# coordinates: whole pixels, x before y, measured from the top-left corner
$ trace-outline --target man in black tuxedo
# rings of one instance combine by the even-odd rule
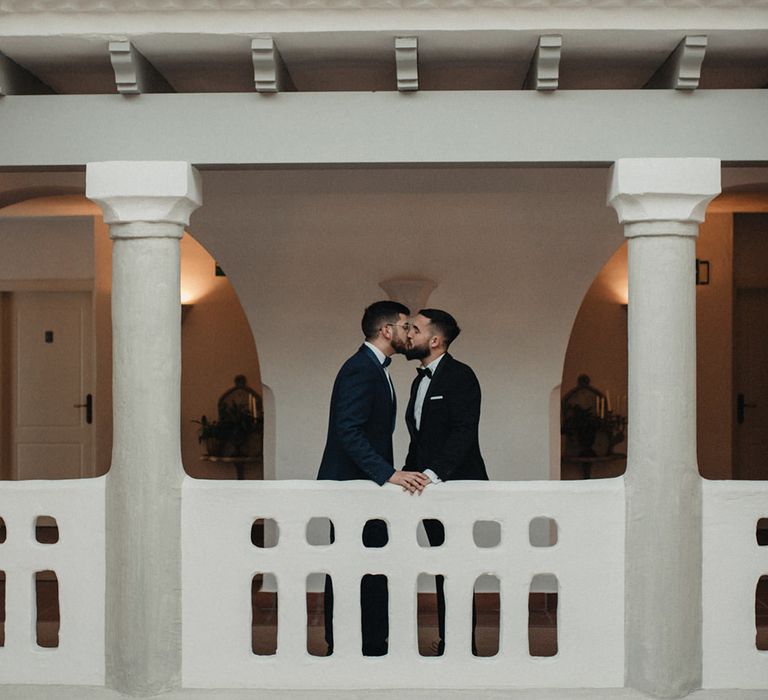
[[[488,480],[487,472],[480,452],[478,435],[481,401],[481,393],[478,380],[469,366],[453,358],[446,350],[461,332],[454,317],[447,312],[435,309],[423,309],[410,321],[406,358],[420,360],[406,412],[406,422],[410,436],[410,445],[404,469],[423,472],[434,482],[457,480]],[[439,637],[437,647],[438,656],[443,653],[445,642],[445,611],[444,576],[438,575],[436,579]],[[440,546],[445,540],[444,528],[440,520],[425,520],[424,525],[431,546]],[[473,649],[474,653],[475,608],[473,603]]]
[[[392,437],[396,414],[396,395],[387,369],[393,354],[406,352],[409,308],[394,301],[381,301],[371,305],[365,310],[361,325],[366,342],[346,361],[338,372],[332,392],[327,440],[317,479],[348,480],[369,479],[378,484],[393,483],[412,493],[422,490],[429,480],[426,476],[393,469]],[[386,576],[366,574],[361,583],[361,607],[363,654],[367,656],[380,656],[387,653],[388,622],[388,598]],[[381,520],[368,520],[363,531],[363,544],[367,547],[383,547],[387,541],[386,523]],[[325,629],[329,656],[333,650],[333,591],[330,577],[326,576],[325,593]]]

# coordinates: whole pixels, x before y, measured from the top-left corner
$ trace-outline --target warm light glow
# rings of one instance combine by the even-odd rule
[[[618,278],[618,279],[611,280],[609,286],[617,304],[624,305],[628,305],[628,284],[626,278],[622,279]]]
[[[627,259],[627,248],[625,243],[620,247],[608,261],[599,274],[602,286],[614,301],[618,305],[628,305],[628,282]]]
[[[191,236],[185,233],[181,243],[181,277],[180,288],[182,304],[196,304],[211,293],[221,282],[222,278],[215,278],[215,262],[208,252]]]
[[[181,301],[182,305],[193,305],[198,302],[209,293],[213,286],[212,284],[205,284],[205,280],[193,279],[186,279],[182,278],[181,285]]]

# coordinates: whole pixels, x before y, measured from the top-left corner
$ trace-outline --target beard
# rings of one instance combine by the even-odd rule
[[[391,339],[390,344],[392,348],[396,354],[407,354],[407,341],[403,340],[396,336]]]
[[[430,354],[429,346],[411,346],[405,349],[405,355],[408,360],[420,360],[426,357]]]

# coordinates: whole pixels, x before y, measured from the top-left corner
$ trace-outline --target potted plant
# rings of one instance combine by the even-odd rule
[[[218,420],[209,420],[204,414],[199,421],[192,421],[199,425],[198,436],[199,442],[205,445],[206,451],[209,456],[248,456],[248,443],[251,436],[260,430],[262,419],[261,415],[255,418],[248,406],[237,402],[223,402],[219,405],[218,414]]]
[[[227,431],[226,426],[219,421],[212,421],[208,420],[207,416],[203,415],[199,421],[192,421],[199,425],[198,436],[199,443],[205,445],[206,454],[213,456],[223,456],[227,437]]]

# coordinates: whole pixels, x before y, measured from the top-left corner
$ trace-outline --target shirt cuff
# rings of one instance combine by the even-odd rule
[[[433,483],[439,483],[442,481],[439,477],[433,470],[429,469],[425,469],[424,468],[423,473],[429,477]]]

